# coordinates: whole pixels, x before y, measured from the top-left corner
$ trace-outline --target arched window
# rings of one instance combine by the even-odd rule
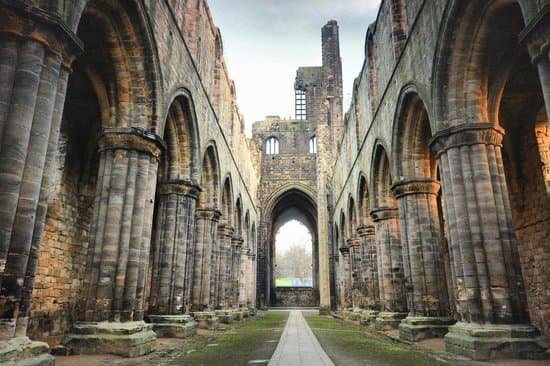
[[[310,138],[309,143],[309,152],[312,154],[316,154],[317,152],[317,143],[316,136],[314,136]]]
[[[275,137],[269,137],[266,142],[266,146],[265,151],[267,155],[274,155],[279,154],[279,142],[277,138]]]

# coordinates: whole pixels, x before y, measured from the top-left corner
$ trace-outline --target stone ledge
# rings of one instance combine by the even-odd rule
[[[156,335],[151,324],[147,324],[143,321],[122,323],[114,322],[86,323],[76,323],[71,329],[71,333],[64,337],[62,344],[67,348],[68,354],[113,354],[125,357],[136,357],[144,355],[152,351],[156,339]]]
[[[158,338],[188,338],[194,336],[196,333],[197,324],[190,315],[149,315],[145,319],[152,324],[154,332],[156,333]]]
[[[434,338],[443,338],[448,331],[448,328],[454,324],[454,320],[447,317],[415,317],[409,316],[401,321],[399,325],[400,338],[413,342],[419,341],[423,339]]]
[[[475,360],[487,360],[497,358],[543,359],[550,359],[550,355],[547,351],[549,347],[539,335],[538,331],[533,327],[529,325],[500,325],[486,324],[486,325],[462,323],[457,323],[456,325],[449,327],[449,332],[444,338],[447,352],[465,356]]]
[[[379,312],[375,320],[375,328],[380,331],[388,330],[393,329],[397,329],[400,323],[407,315],[407,313],[391,312]]]
[[[49,346],[43,342],[32,341],[27,337],[17,337],[6,341],[0,341],[0,364],[7,366],[17,366],[21,365],[30,366],[54,366],[54,357],[48,354]]]

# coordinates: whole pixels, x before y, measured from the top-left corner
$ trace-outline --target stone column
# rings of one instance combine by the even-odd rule
[[[350,289],[351,303],[354,310],[359,308],[361,302],[362,304],[363,293],[362,295],[361,288],[360,265],[361,264],[360,251],[360,247],[361,241],[359,237],[353,237],[347,241],[349,249],[350,281]]]
[[[98,143],[100,156],[96,194],[90,234],[91,242],[88,251],[87,267],[84,288],[84,302],[80,310],[80,322],[75,324],[63,342],[71,353],[110,353],[130,357],[135,357],[151,351],[156,337],[151,325],[144,323],[143,303],[148,269],[156,182],[159,155],[164,147],[161,138],[147,131],[135,128],[110,128],[105,130]]]
[[[242,247],[243,243],[243,239],[239,238],[232,238],[231,243],[231,279],[230,284],[231,288],[230,293],[230,301],[229,306],[233,308],[238,308],[239,304],[239,294],[240,268]]]
[[[371,216],[374,222],[377,251],[380,304],[381,310],[376,319],[375,323],[376,329],[383,330],[397,328],[401,320],[406,317],[407,313],[404,272],[397,209],[385,207],[381,207],[371,211]]]
[[[542,349],[536,342],[537,331],[528,324],[521,324],[524,310],[522,277],[511,215],[511,211],[504,173],[501,150],[503,130],[488,123],[463,124],[440,132],[432,139],[432,149],[436,152],[440,165],[446,221],[446,228],[454,277],[453,281],[457,307],[458,323],[450,328],[445,338],[447,350],[476,359],[486,359],[503,354],[516,357],[529,354],[533,356]]]
[[[537,66],[541,86],[545,103],[548,121],[550,121],[550,41],[550,4],[546,4],[519,35],[520,42],[526,46],[530,55],[532,63]]]
[[[196,227],[193,274],[193,286],[191,308],[194,311],[201,311],[212,308],[211,293],[211,277],[215,272],[212,267],[212,249],[216,240],[218,222],[221,215],[220,210],[213,208],[196,209]]]
[[[374,323],[375,320],[380,308],[380,304],[378,272],[377,250],[374,226],[364,226],[357,229],[357,232],[361,241],[361,245],[360,249],[361,255],[360,270],[362,281],[365,287],[365,295],[364,302],[361,306],[367,310],[363,310],[363,317],[362,321],[367,324]]]
[[[190,302],[190,293],[192,273],[191,262],[188,258],[193,256],[193,252],[195,229],[195,213],[196,203],[200,189],[189,181],[170,181],[159,183],[157,190],[157,212],[155,232],[153,239],[153,264],[150,299],[151,303],[150,313],[147,318],[153,324],[153,328],[159,337],[184,338],[194,333],[194,325],[189,316],[185,314]]]
[[[341,290],[342,298],[342,310],[347,309],[352,306],[351,295],[351,277],[350,254],[350,250],[349,246],[345,246],[338,248],[342,256],[342,264],[341,268],[342,272]]]
[[[26,336],[37,264],[45,221],[47,205],[54,173],[57,145],[70,66],[73,60],[82,50],[81,42],[60,19],[37,9],[22,5],[19,0],[0,4],[2,19],[0,27],[0,285],[0,347],[12,348],[14,352],[0,356],[0,363],[7,362],[49,364],[54,360],[47,353],[48,347],[45,343],[29,341]]]
[[[220,303],[219,304],[222,309],[227,309],[229,306],[230,300],[229,296],[230,292],[231,268],[232,261],[231,260],[231,240],[234,234],[234,229],[226,225],[223,224],[218,226],[218,239],[220,243],[219,278],[219,287],[218,287]]]
[[[256,314],[255,313],[256,305],[256,253],[252,250],[249,255],[249,276],[247,280],[248,302],[248,307],[252,315]]]
[[[453,322],[449,315],[449,311],[444,264],[440,246],[441,238],[440,222],[437,201],[437,197],[440,187],[439,183],[432,180],[422,178],[397,182],[392,188],[398,202],[404,269],[407,287],[407,301],[409,312],[408,317],[402,321],[399,327],[401,338],[411,341],[444,336]]]

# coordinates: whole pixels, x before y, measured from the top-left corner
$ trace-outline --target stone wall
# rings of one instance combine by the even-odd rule
[[[319,306],[319,291],[315,289],[311,288],[291,287],[287,288],[283,287],[277,287],[274,291],[274,296],[275,302],[270,306],[279,307],[315,307]]]

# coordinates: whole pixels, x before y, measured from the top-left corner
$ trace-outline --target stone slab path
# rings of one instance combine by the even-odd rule
[[[275,351],[268,365],[269,366],[335,366],[322,348],[306,322],[300,310],[291,310],[286,326]]]

